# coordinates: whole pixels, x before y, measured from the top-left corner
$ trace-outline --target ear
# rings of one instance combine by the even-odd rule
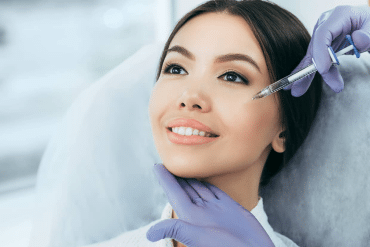
[[[282,153],[285,151],[285,131],[281,131],[277,133],[273,140],[272,144],[272,148],[273,148],[275,152]]]

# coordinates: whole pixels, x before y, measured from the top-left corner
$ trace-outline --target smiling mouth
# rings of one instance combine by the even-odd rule
[[[220,136],[218,135],[217,135],[210,133],[211,135],[208,137],[212,138],[216,138]],[[167,128],[167,129],[172,132],[172,128],[170,127]],[[174,131],[173,133],[175,133]],[[208,133],[207,131],[206,133]],[[185,134],[184,136],[186,136]]]

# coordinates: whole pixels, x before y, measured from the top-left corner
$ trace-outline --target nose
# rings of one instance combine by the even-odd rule
[[[210,106],[210,101],[206,95],[202,94],[202,92],[198,91],[196,92],[194,91],[191,93],[188,91],[181,96],[179,100],[180,104],[180,108],[183,108],[188,110],[189,111],[199,110],[204,113],[209,111],[211,107]]]
[[[193,108],[197,108],[202,109],[201,106],[197,105],[199,104],[195,104],[194,103]],[[185,103],[181,103],[181,106],[185,107],[186,106]]]

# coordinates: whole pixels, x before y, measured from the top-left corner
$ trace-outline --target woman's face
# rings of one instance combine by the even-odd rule
[[[192,59],[177,51],[168,52],[165,59],[160,76],[153,89],[150,101],[149,112],[152,131],[157,150],[166,168],[176,176],[197,178],[201,180],[211,177],[248,170],[252,165],[262,168],[272,147],[278,152],[285,151],[278,133],[282,131],[278,112],[279,106],[276,94],[257,100],[250,100],[255,94],[270,84],[266,63],[261,49],[249,26],[243,18],[222,13],[206,13],[193,18],[184,25],[175,36],[168,48],[179,46],[187,50]],[[215,140],[209,143],[198,145],[175,144],[170,141],[167,131],[169,122],[179,118],[194,119],[206,125],[219,135]],[[227,54],[242,54],[248,58],[249,62],[244,60],[218,61],[214,59]],[[165,64],[176,63],[177,65],[167,70]]]

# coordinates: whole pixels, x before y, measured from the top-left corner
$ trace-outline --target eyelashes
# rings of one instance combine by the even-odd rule
[[[231,76],[240,78],[240,81],[231,81],[225,80],[232,83],[237,83],[249,85],[249,81],[246,78],[235,72],[231,70],[230,70],[228,71],[227,71],[222,75],[219,77],[218,78],[230,76],[231,74]],[[175,63],[167,62],[169,63],[166,63],[163,70],[162,69],[162,73],[167,74],[173,74],[169,72],[173,69],[171,68],[177,68],[185,71],[179,64]],[[179,74],[175,74],[176,75],[181,75]]]
[[[172,69],[172,68],[177,67],[184,70],[180,65],[176,63],[172,63],[168,62],[169,63],[166,63],[163,70],[162,69],[162,73],[169,74],[173,74],[168,72]]]

